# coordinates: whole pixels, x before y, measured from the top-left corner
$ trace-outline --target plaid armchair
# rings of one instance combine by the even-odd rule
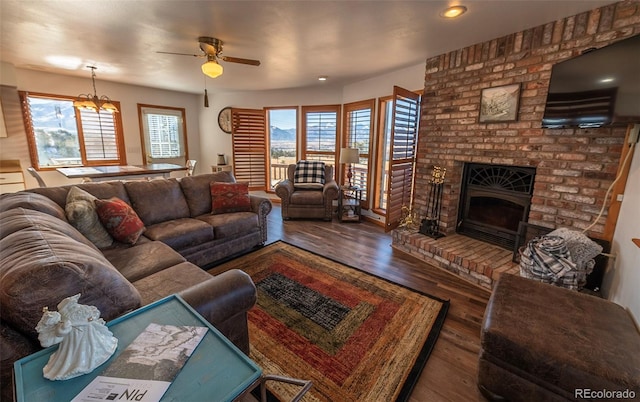
[[[334,166],[323,164],[321,168],[318,162],[300,161],[296,164],[289,164],[287,174],[288,178],[278,183],[275,189],[277,195],[281,200],[282,220],[288,220],[292,218],[323,219],[327,221],[332,220],[333,210],[333,202],[338,196],[338,185],[334,178]],[[324,174],[319,174],[318,169],[322,169]]]

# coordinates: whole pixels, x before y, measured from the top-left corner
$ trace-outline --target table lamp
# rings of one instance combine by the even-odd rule
[[[352,179],[353,175],[352,170],[352,164],[359,163],[359,150],[356,148],[351,148],[347,147],[341,149],[340,159],[340,163],[347,164],[349,165],[347,176],[349,183],[349,187],[352,187]]]

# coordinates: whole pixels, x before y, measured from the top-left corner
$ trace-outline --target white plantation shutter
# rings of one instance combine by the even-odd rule
[[[182,120],[180,112],[168,111],[163,111],[159,113],[151,111],[143,110],[145,128],[149,139],[149,150],[151,158],[176,158],[184,156],[183,148],[181,142],[182,135],[180,132],[182,124]]]

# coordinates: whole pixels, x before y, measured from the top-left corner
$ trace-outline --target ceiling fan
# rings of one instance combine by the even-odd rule
[[[260,65],[260,61],[256,60],[233,57],[222,55],[223,41],[216,38],[203,36],[198,38],[199,44],[203,54],[191,54],[171,52],[159,51],[157,53],[181,55],[206,58],[207,60],[202,66],[202,70],[204,74],[214,79],[223,73],[223,67],[217,62],[220,60],[227,62],[258,66]]]

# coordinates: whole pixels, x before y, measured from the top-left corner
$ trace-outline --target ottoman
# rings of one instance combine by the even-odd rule
[[[607,300],[513,275],[503,274],[497,281],[486,309],[481,331],[481,347],[479,357],[478,385],[484,396],[491,400],[528,401],[560,401],[596,398],[607,400],[640,397],[640,335],[630,314],[624,308]]]

